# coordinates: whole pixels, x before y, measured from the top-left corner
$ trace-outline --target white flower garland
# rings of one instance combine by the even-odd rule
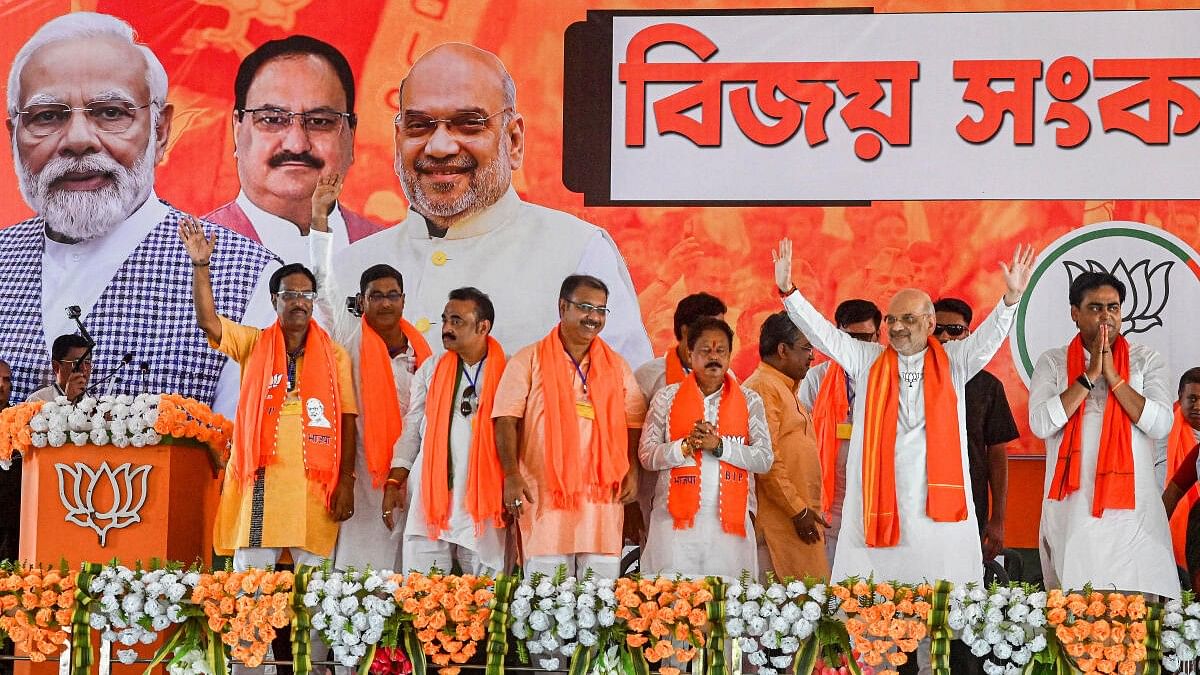
[[[376,571],[372,569],[337,571],[320,568],[313,571],[303,598],[304,605],[313,610],[312,626],[319,631],[333,652],[333,659],[342,666],[356,667],[365,656],[370,646],[378,644],[383,636],[385,624],[398,610],[393,594],[400,586],[390,578],[394,574],[389,570]]]
[[[757,583],[746,583],[744,579],[729,584],[726,593],[726,630],[729,637],[739,640],[739,646],[749,662],[757,667],[758,675],[774,675],[791,670],[796,655],[804,641],[812,635],[825,611],[823,604],[828,598],[825,584],[817,584],[810,588],[800,581],[791,581],[786,584],[775,582],[767,586]]]
[[[1162,667],[1171,672],[1179,672],[1185,665],[1194,661],[1200,653],[1200,603],[1196,602],[1190,592],[1185,592],[1183,601],[1170,599],[1164,606],[1163,629],[1161,638],[1163,655],[1162,660]]]
[[[91,627],[101,633],[102,639],[127,647],[117,651],[117,659],[124,664],[132,664],[139,657],[133,646],[152,644],[157,640],[160,632],[187,619],[183,605],[190,597],[199,579],[199,573],[165,569],[151,570],[134,570],[118,565],[104,567],[92,580],[88,591],[97,601],[90,612],[89,621]]]
[[[600,642],[602,633],[614,624],[617,605],[613,579],[593,579],[590,574],[581,581],[565,574],[565,568],[560,567],[554,578],[537,572],[517,587],[508,611],[513,620],[511,631],[513,636],[524,643],[531,657],[536,657],[536,665],[547,670],[564,670],[578,646],[591,647]]]
[[[986,590],[974,584],[954,588],[949,595],[948,627],[960,634],[961,641],[969,647],[973,655],[984,660],[983,669],[986,675],[1019,674],[1035,655],[1047,647],[1045,610],[1046,606],[1046,593],[1029,587],[996,585]]]
[[[69,442],[79,446],[90,444],[99,446],[112,445],[119,448],[148,446],[158,444],[162,438],[153,428],[158,419],[159,394],[140,394],[135,397],[129,395],[86,397],[73,405],[63,395],[47,403],[30,419],[31,443],[36,448],[65,446]]]

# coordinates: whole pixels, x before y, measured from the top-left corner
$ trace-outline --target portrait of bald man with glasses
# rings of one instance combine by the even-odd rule
[[[379,231],[383,227],[335,202],[325,215],[329,230],[310,238],[314,192],[320,178],[336,176],[344,178],[353,162],[356,124],[354,75],[348,61],[335,46],[302,34],[264,43],[242,61],[235,78],[232,120],[240,191],[234,200],[204,216],[265,245],[286,263],[299,262],[311,267],[316,261],[311,246],[324,244],[337,253],[362,238]]]
[[[124,361],[139,364],[111,382],[112,393],[179,392],[232,414],[237,399],[238,373],[225,356],[204,348],[204,339],[191,316],[189,260],[175,233],[185,215],[155,195],[155,168],[165,157],[174,111],[167,99],[168,76],[154,53],[137,42],[129,24],[105,14],[76,12],[47,21],[20,49],[10,69],[7,96],[7,122],[21,194],[36,216],[0,231],[0,286],[5,292],[5,311],[0,314],[0,357],[13,364],[13,400],[22,400],[50,379],[45,357],[53,337],[78,330],[64,308],[77,305],[96,343],[93,355],[95,373],[110,374]],[[272,314],[265,282],[277,264],[268,250],[243,237],[223,231],[212,261],[218,311],[249,323],[269,321]],[[255,296],[255,281],[260,281],[265,291]],[[206,233],[219,229],[208,223]]]

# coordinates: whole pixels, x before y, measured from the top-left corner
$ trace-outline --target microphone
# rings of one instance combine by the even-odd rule
[[[112,372],[96,382],[90,385],[87,389],[89,393],[93,392],[101,385],[112,380],[120,373],[120,371],[133,361],[133,357],[132,353],[127,353],[122,356],[121,362]],[[121,380],[117,377],[104,392],[106,394],[110,393],[112,384],[115,384]]]
[[[90,361],[96,342],[89,333],[81,319],[82,314],[81,309],[78,305],[71,305],[66,308],[67,316],[75,322],[81,335],[87,344],[87,347],[82,357],[75,362],[72,369],[73,373],[79,371],[85,362]]]
[[[148,385],[148,381],[150,374],[150,367],[149,362],[143,361],[139,363],[139,368],[141,380],[141,390],[143,393],[147,392]]]

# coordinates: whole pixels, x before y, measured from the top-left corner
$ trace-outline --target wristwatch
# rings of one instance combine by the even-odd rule
[[[717,458],[722,457],[724,449],[723,446],[723,440],[719,436],[719,441],[718,446],[711,451],[713,456]]]
[[[1081,373],[1079,377],[1075,381],[1090,391],[1094,388],[1094,384],[1088,379],[1085,373]]]

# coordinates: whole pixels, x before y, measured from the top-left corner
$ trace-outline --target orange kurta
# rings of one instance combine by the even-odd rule
[[[618,556],[622,551],[623,506],[615,499],[604,504],[582,500],[577,510],[550,509],[549,497],[540,490],[546,453],[544,428],[546,407],[542,387],[542,366],[538,351],[539,342],[522,349],[508,362],[497,392],[492,417],[520,417],[520,465],[522,474],[537,502],[525,508],[519,523],[525,557],[586,553]],[[626,426],[632,429],[641,428],[646,412],[646,402],[628,364],[622,358],[620,362],[624,391]],[[575,366],[564,356],[556,366],[570,373],[575,401],[586,400]],[[594,442],[592,419],[577,417],[580,440]],[[590,357],[586,355],[579,368],[585,373],[589,373]]]
[[[795,393],[797,383],[776,369],[761,362],[743,385],[758,393],[763,400],[776,460],[768,473],[757,475],[758,518],[756,524],[758,536],[765,540],[771,555],[771,565],[779,577],[828,577],[830,570],[823,539],[813,544],[802,543],[793,526],[792,519],[806,508],[821,511],[821,473],[814,427],[810,413],[800,403]]]
[[[332,555],[338,532],[338,523],[330,516],[320,484],[311,484],[305,473],[301,436],[304,411],[296,390],[288,393],[278,421],[276,453],[272,462],[265,467],[262,495],[261,540],[254,545],[270,548],[296,547],[324,557]],[[255,486],[253,481],[244,486],[226,470],[214,530],[214,548],[220,555],[231,555],[234,549],[250,547]],[[261,334],[262,330],[235,323],[221,316],[222,336],[221,345],[212,345],[243,366],[249,358]],[[333,346],[337,364],[339,389],[343,414],[358,414],[349,355],[336,342]],[[297,381],[304,365],[304,356],[297,358]]]

